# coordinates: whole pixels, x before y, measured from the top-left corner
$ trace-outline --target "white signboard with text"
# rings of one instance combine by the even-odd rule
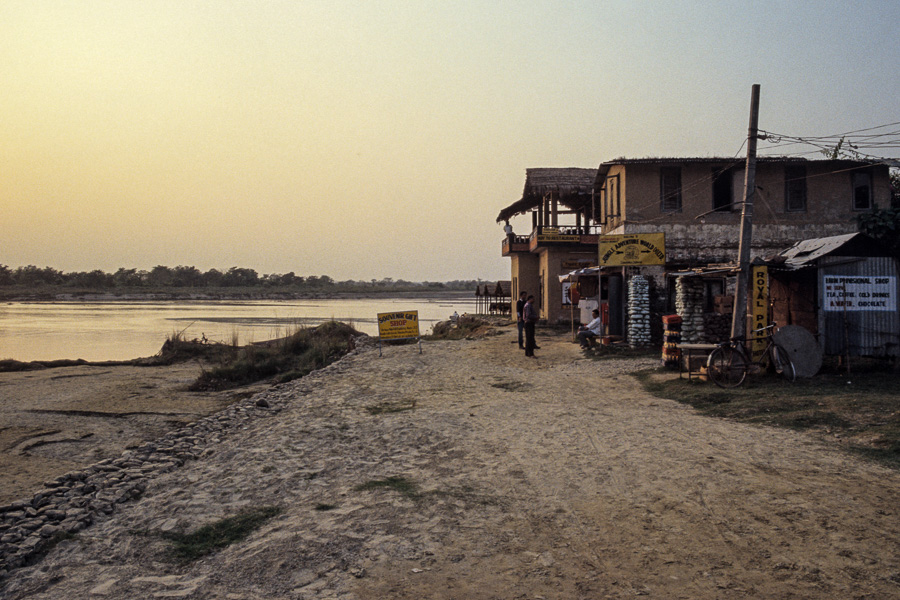
[[[897,290],[895,277],[830,275],[823,275],[824,305],[824,311],[897,311]]]

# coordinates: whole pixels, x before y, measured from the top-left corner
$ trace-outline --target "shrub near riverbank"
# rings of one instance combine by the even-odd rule
[[[222,364],[202,373],[190,388],[194,391],[225,389],[270,379],[278,384],[302,377],[335,361],[352,349],[353,338],[361,333],[344,323],[332,321],[313,328],[304,328],[285,338],[264,343],[251,345],[239,349],[232,357]]]

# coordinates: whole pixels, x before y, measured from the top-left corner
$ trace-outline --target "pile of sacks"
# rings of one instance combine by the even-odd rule
[[[675,301],[676,311],[682,318],[681,338],[683,343],[705,343],[704,302],[704,283],[700,277],[678,277],[676,283],[676,294]]]
[[[627,340],[631,347],[648,346],[651,342],[650,305],[649,282],[645,276],[635,275],[628,280],[628,317]]]

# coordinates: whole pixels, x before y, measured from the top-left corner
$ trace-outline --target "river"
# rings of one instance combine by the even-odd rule
[[[303,326],[314,326],[329,320],[345,321],[368,335],[377,335],[377,313],[418,310],[421,335],[428,334],[435,322],[448,319],[454,311],[460,314],[475,312],[474,299],[453,297],[432,299],[387,298],[232,301],[83,301],[61,302],[11,302],[0,304],[0,358],[27,361],[66,359],[82,359],[90,361],[127,360],[156,354],[168,336],[181,332],[186,339],[206,337],[209,341],[244,344],[281,337]]]

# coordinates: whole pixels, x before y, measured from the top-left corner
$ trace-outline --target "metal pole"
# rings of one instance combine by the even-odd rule
[[[731,331],[731,338],[746,335],[746,319],[750,274],[750,256],[752,237],[752,226],[753,204],[755,193],[756,154],[758,134],[758,118],[760,85],[755,83],[752,87],[750,118],[748,133],[747,153],[741,220],[741,228],[739,246],[739,271],[735,295],[735,300]]]

